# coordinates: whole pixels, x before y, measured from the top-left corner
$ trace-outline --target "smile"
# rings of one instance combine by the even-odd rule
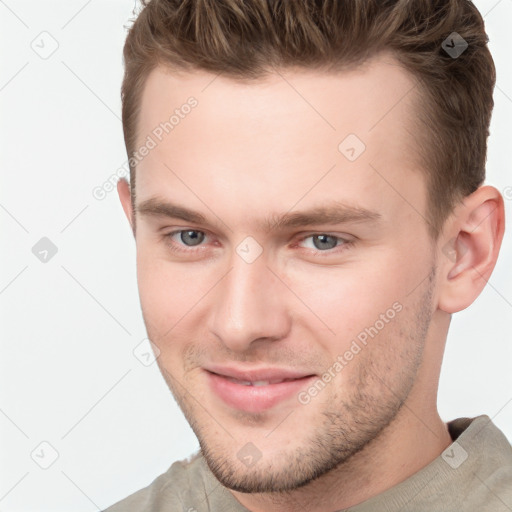
[[[253,413],[259,413],[270,410],[276,406],[293,400],[292,404],[296,406],[300,405],[296,397],[298,393],[309,385],[316,377],[312,375],[285,378],[255,379],[248,380],[206,371],[206,375],[209,387],[216,399],[220,399],[223,404],[235,409]]]

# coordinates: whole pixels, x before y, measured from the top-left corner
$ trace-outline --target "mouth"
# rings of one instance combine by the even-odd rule
[[[219,375],[234,383],[246,386],[267,386],[273,384],[279,384],[283,382],[288,382],[291,381],[299,379],[281,379],[267,380],[249,381],[245,381],[230,377]]]
[[[257,377],[250,376],[248,372],[237,372],[245,375],[233,376],[234,371],[228,370],[223,370],[224,374],[209,370],[205,370],[206,375],[210,389],[216,397],[231,408],[253,413],[260,413],[271,409],[281,403],[289,402],[293,405],[300,406],[296,397],[302,389],[310,385],[316,377],[316,375],[295,374],[294,376],[278,375],[279,370],[266,370],[252,373],[260,373]],[[291,372],[281,371],[282,375]]]

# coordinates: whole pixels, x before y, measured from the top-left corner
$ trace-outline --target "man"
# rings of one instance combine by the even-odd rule
[[[189,460],[177,462],[147,487],[111,507],[108,511],[368,511],[512,511],[512,447],[487,415],[444,422],[436,409],[438,378],[451,315],[469,306],[483,289],[495,265],[504,231],[504,201],[495,187],[483,185],[495,72],[480,14],[470,1],[286,0],[150,0],[129,32],[124,51],[123,124],[131,170],[130,181],[120,180],[117,191],[136,240],[139,291],[144,320],[162,374],[200,442],[201,450]]]

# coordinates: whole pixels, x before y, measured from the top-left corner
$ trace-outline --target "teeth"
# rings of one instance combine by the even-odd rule
[[[267,381],[256,381],[251,384],[254,386],[264,386],[269,384],[271,382]]]
[[[227,377],[227,379],[233,382],[241,385],[250,386],[267,386],[265,385],[280,383],[291,379],[284,379],[269,381],[262,380],[258,381],[243,381],[232,378]]]

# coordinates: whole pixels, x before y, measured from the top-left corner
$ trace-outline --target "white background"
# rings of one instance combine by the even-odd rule
[[[198,448],[198,443],[167,388],[155,364],[145,367],[132,352],[145,336],[136,287],[134,243],[114,189],[102,201],[94,198],[91,191],[111,177],[126,160],[120,117],[120,87],[122,76],[122,44],[134,4],[132,0],[5,1],[0,1],[1,63],[0,67],[1,185],[0,190],[1,262],[0,266],[1,348],[0,387],[0,509],[4,511],[97,511],[145,486],[177,460],[183,459]],[[487,413],[512,440],[512,347],[511,343],[512,295],[512,233],[507,231],[499,262],[487,288],[471,308],[454,316],[441,377],[439,407],[444,420]],[[476,2],[485,19],[498,75],[488,157],[488,182],[501,190],[511,186],[512,81],[510,27],[512,0],[480,0]],[[42,237],[49,237],[59,252],[44,264],[31,251]],[[58,44],[56,51],[44,60],[33,50],[48,51]],[[46,470],[37,465],[51,462],[52,449],[59,453],[56,461]],[[510,199],[505,204],[510,223]]]

